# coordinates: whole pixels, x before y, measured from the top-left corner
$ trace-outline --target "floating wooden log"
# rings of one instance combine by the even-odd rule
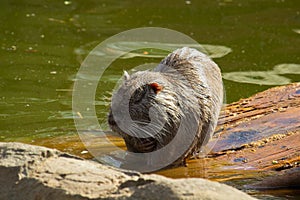
[[[225,161],[232,164],[235,168],[256,170],[263,171],[272,171],[277,173],[268,173],[271,177],[260,184],[254,184],[253,187],[262,188],[262,183],[265,188],[284,187],[300,187],[300,170],[294,169],[300,167],[300,83],[296,83],[288,85],[273,88],[257,94],[249,98],[227,105],[220,117],[219,124],[216,132],[218,136],[213,139],[211,143],[215,144],[209,156],[221,163]],[[275,181],[271,178],[280,175],[280,181]],[[291,177],[298,177],[298,179],[291,179]]]

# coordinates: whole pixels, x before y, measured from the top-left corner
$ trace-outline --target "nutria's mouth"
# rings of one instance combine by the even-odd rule
[[[125,142],[127,147],[127,150],[132,152],[139,153],[146,153],[151,152],[157,149],[157,147],[158,141],[154,138],[148,137],[150,138],[141,138],[135,137],[123,132],[117,125],[113,118],[112,113],[110,113],[108,117],[108,122],[112,130],[120,135],[121,135]]]
[[[157,144],[157,142],[155,138],[139,138],[131,137],[128,137],[124,138],[126,145],[129,151],[137,153],[146,153],[151,152],[155,150],[156,150]]]

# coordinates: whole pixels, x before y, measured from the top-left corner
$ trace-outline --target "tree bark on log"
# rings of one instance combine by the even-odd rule
[[[240,101],[227,105],[221,114],[216,132],[219,135],[210,142],[215,144],[210,155],[219,162],[225,161],[229,162],[233,165],[242,169],[254,169],[260,171],[267,171],[274,172],[269,179],[261,183],[257,183],[257,188],[262,188],[262,183],[265,188],[296,187],[300,187],[300,173],[299,169],[300,165],[300,83],[296,83],[288,85],[272,88],[246,99],[241,99]],[[281,179],[273,178],[279,175]],[[251,188],[255,188],[255,183]]]

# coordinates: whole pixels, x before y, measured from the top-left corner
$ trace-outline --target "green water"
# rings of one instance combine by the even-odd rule
[[[300,81],[300,1],[294,0],[249,0],[240,1],[232,0],[170,1],[102,1],[90,0],[52,1],[34,0],[30,1],[20,0],[0,0],[0,40],[1,44],[0,55],[0,141],[17,141],[30,143],[36,140],[46,139],[59,136],[77,134],[72,117],[72,87],[77,72],[83,59],[97,44],[113,35],[129,29],[148,26],[169,28],[186,34],[204,46],[218,64],[222,70],[226,89],[227,103],[246,97],[273,86]],[[111,91],[122,74],[123,68],[129,70],[133,66],[147,62],[159,62],[167,52],[153,51],[148,55],[138,52],[134,55],[118,59],[105,73],[107,77],[105,86],[98,89],[96,100],[97,113],[100,122],[105,122]]]

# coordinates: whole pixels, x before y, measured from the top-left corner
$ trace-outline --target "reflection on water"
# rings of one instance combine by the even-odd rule
[[[232,72],[223,74],[223,78],[229,80],[242,83],[249,83],[261,85],[282,85],[290,83],[290,79],[286,78],[274,73],[273,71],[247,71],[243,72]]]
[[[300,34],[300,29],[293,29],[294,32]]]
[[[251,71],[233,72],[225,73],[223,74],[223,78],[227,80],[243,83],[248,83],[262,85],[284,85],[292,82],[291,81],[290,79],[283,76],[281,75],[288,74],[300,74],[300,64],[290,64],[286,63],[284,64],[280,64],[275,66],[272,71]]]
[[[300,74],[300,64],[289,64],[285,63],[287,64],[280,64],[275,66],[274,68],[274,72],[278,74]]]
[[[176,49],[186,46],[197,49],[202,52],[208,55],[212,58],[219,58],[224,56],[228,54],[232,51],[231,48],[225,46],[217,45],[200,44],[198,45],[191,44],[157,43],[141,42],[137,42],[131,41],[133,42],[121,42],[111,43],[107,45],[107,49],[104,49],[108,52],[93,51],[93,55],[100,56],[106,56],[110,55],[114,51],[120,53],[124,52],[124,55],[121,58],[125,59],[137,57],[154,58],[163,58],[169,53]],[[85,57],[90,53],[90,47],[101,43],[99,41],[86,44],[78,48],[74,51],[77,56],[81,58],[79,60]],[[148,51],[143,50],[146,45],[150,45],[156,47]],[[135,49],[142,49],[138,51],[132,51]],[[126,54],[125,52],[130,52]]]

